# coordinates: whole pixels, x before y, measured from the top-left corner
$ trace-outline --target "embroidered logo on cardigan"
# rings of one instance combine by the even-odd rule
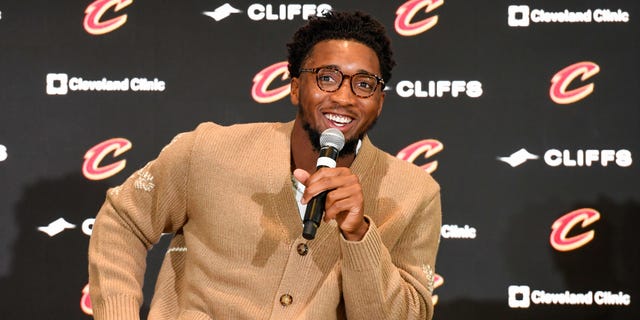
[[[154,177],[148,172],[146,171],[142,171],[142,170],[137,173],[138,177],[134,184],[135,188],[138,189],[148,192],[152,191],[155,186],[153,182]]]
[[[426,264],[422,264],[422,270],[424,273],[427,279],[427,288],[430,293],[433,293],[434,287],[434,274],[433,270],[431,266]]]

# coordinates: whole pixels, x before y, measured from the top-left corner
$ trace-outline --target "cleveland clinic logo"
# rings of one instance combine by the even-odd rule
[[[533,23],[624,23],[628,23],[630,19],[628,12],[621,9],[614,10],[606,9],[590,9],[583,11],[571,11],[567,9],[560,11],[546,11],[542,9],[531,8],[527,5],[510,5],[508,8],[508,25],[511,27],[528,27]]]
[[[49,95],[66,95],[68,92],[68,75],[63,73],[49,73],[46,77],[46,93]]]
[[[443,224],[441,228],[441,237],[447,239],[475,239],[477,236],[477,229],[468,225],[461,226],[455,225]]]
[[[217,21],[223,20],[235,14],[246,12],[247,17],[254,21],[289,21],[297,19],[307,20],[313,16],[323,17],[324,13],[332,10],[332,6],[328,4],[276,4],[278,5],[271,4],[255,3],[248,6],[245,10],[235,7],[229,3],[225,3],[212,11],[204,11],[203,14]]]
[[[104,77],[98,80],[88,80],[81,77],[70,77],[65,73],[50,73],[46,75],[46,93],[49,95],[67,95],[70,91],[75,92],[124,92],[128,91],[139,92],[160,92],[164,91],[166,87],[166,83],[158,78],[150,79],[140,77],[126,78],[119,80],[111,80]]]
[[[524,309],[529,308],[533,305],[568,305],[627,306],[631,305],[631,296],[621,291],[617,292],[606,291],[602,290],[582,292],[571,292],[567,290],[563,292],[549,292],[542,290],[533,290],[527,285],[512,285],[507,288],[508,294],[508,304],[510,308],[517,309],[523,308]]]

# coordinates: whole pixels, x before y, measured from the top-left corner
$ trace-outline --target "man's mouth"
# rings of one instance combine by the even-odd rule
[[[327,119],[333,123],[336,127],[342,127],[352,122],[353,118],[346,116],[337,114],[329,113],[325,113],[324,115],[326,119]]]

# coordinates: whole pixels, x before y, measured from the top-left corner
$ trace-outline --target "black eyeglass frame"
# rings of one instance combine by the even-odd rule
[[[350,87],[352,92],[357,96],[361,98],[366,98],[370,97],[374,94],[377,89],[379,84],[384,85],[384,80],[379,76],[371,73],[365,72],[359,72],[352,75],[346,75],[340,70],[336,68],[328,67],[319,67],[315,68],[302,68],[298,71],[301,73],[303,72],[316,73],[316,83],[319,89],[325,92],[329,92],[329,93],[337,91],[341,88],[344,81],[346,77],[353,79],[354,76],[363,75],[374,77],[376,80],[376,84],[370,94],[366,96],[359,95],[355,90],[353,86],[354,85],[352,81],[350,81]],[[341,81],[335,90],[328,90],[324,89],[320,86],[319,75],[319,71],[328,69],[329,70],[337,71],[341,76]]]

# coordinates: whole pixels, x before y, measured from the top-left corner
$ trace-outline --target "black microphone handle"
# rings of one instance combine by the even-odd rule
[[[314,197],[308,204],[306,210],[302,234],[305,239],[309,240],[313,240],[315,237],[318,226],[319,227],[322,220],[326,198],[328,191],[323,191],[323,192]]]
[[[307,205],[305,215],[303,222],[303,237],[308,240],[314,240],[317,229],[320,225],[323,216],[326,198],[328,191],[324,191],[311,199],[311,200]],[[323,147],[320,151],[320,155],[318,161],[317,170],[327,167],[335,167],[335,163],[333,166],[324,165],[322,160],[328,158],[333,160],[334,162],[338,155],[338,149],[331,147]]]

